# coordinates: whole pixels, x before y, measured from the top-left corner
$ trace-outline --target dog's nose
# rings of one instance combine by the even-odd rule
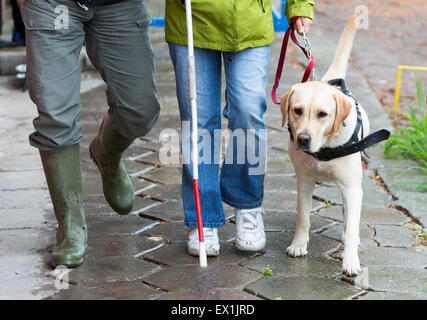
[[[306,133],[302,133],[298,135],[297,141],[300,146],[308,146],[311,140],[311,135]]]

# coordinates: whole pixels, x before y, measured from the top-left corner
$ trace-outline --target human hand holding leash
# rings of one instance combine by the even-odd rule
[[[304,34],[302,33],[308,34],[310,28],[313,23],[313,22],[310,18],[304,17],[297,17],[295,21],[294,22],[294,27],[298,34],[302,36]]]

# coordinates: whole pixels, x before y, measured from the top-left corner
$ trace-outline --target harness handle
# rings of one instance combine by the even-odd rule
[[[305,71],[301,83],[305,82],[308,80],[310,73],[314,71],[315,61],[310,50],[311,46],[304,33],[303,39],[305,43],[305,47],[302,46],[298,41],[295,34],[295,29],[293,25],[297,18],[296,16],[291,20],[291,24],[287,30],[283,39],[281,50],[275,77],[275,82],[272,91],[272,99],[275,104],[280,104],[277,98],[276,93],[281,77],[285,60],[288,42],[289,42],[289,37],[291,37],[292,41],[299,47],[307,59],[311,60],[310,61]]]

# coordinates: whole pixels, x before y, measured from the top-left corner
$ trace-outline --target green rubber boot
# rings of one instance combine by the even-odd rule
[[[58,228],[56,236],[56,246],[51,256],[51,263],[53,266],[64,265],[68,267],[75,267],[82,264],[86,251],[87,243],[87,228],[83,208],[83,193],[82,176],[80,162],[80,155],[79,144],[65,149],[53,151],[40,151],[40,154],[56,218],[58,222]]]
[[[132,143],[134,139],[129,139],[121,135],[112,128],[111,119],[108,114],[104,118],[98,134],[92,142],[89,148],[90,154],[100,171],[102,179],[103,189],[104,195],[107,201],[110,205],[118,214],[123,215],[130,213],[132,211],[134,202],[134,189],[130,178],[125,169],[122,159],[122,154]]]

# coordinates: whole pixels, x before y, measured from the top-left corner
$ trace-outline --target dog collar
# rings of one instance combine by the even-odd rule
[[[369,158],[365,151],[365,149],[377,143],[389,138],[390,134],[389,130],[383,129],[379,130],[365,137],[363,131],[363,123],[358,101],[350,92],[347,87],[346,83],[344,79],[335,79],[328,81],[328,84],[335,86],[346,95],[350,97],[354,100],[357,114],[357,122],[353,133],[349,140],[344,144],[340,146],[332,148],[322,148],[318,152],[312,153],[307,151],[303,151],[321,161],[327,161],[346,156],[359,152],[362,152],[365,156]],[[288,129],[291,141],[294,141],[294,137],[288,122]],[[361,137],[359,140],[359,133],[361,130]]]

